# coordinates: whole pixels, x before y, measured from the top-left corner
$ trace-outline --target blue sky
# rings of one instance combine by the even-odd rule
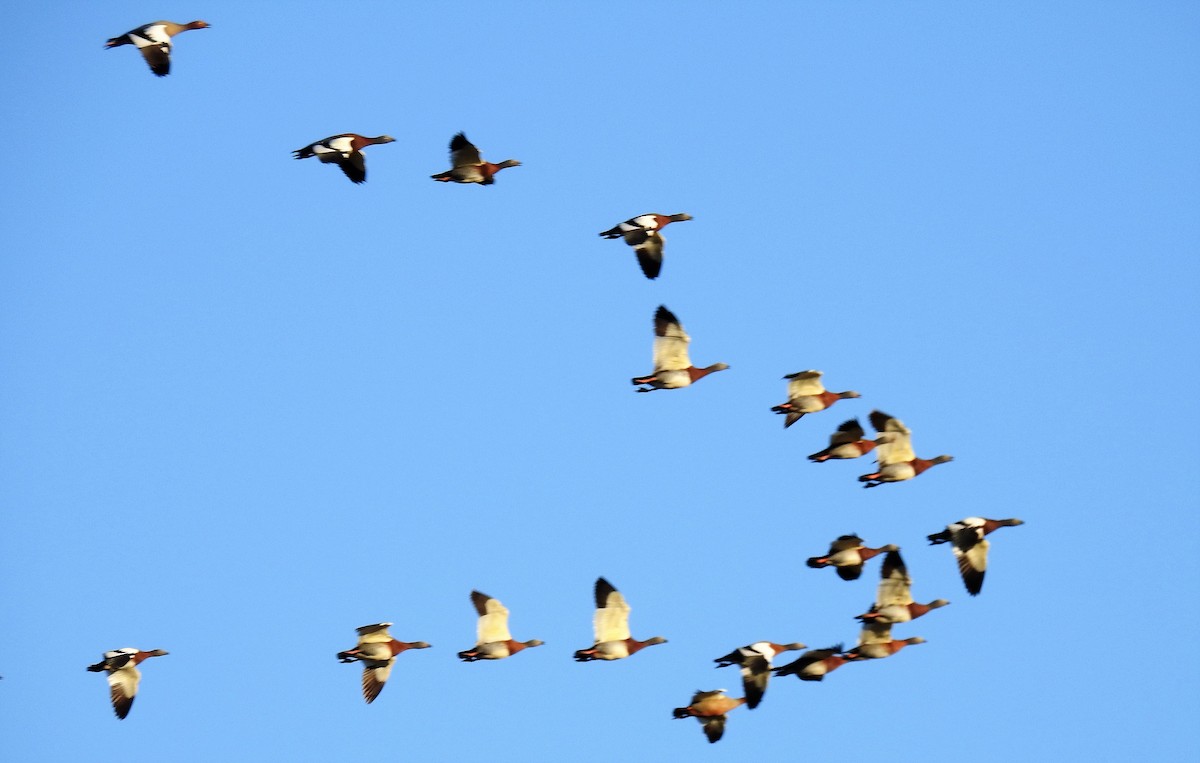
[[[1190,3],[610,3],[589,7],[465,2],[434,11],[373,2],[330,14],[328,3],[19,3],[5,6],[1,121],[8,139],[0,226],[0,573],[5,616],[0,635],[0,757],[10,760],[343,760],[380,753],[418,760],[781,760],[862,753],[933,761],[1071,759],[1193,758],[1197,659],[1183,635],[1196,631],[1196,492],[1169,452],[1195,432],[1200,162],[1200,9]],[[710,660],[750,641],[852,642],[878,567],[851,584],[803,564],[844,532],[903,547],[918,598],[953,602],[900,632],[929,640],[884,662],[847,666],[819,685],[777,680],[756,711],[736,710],[719,745],[669,715],[697,689],[738,688],[737,675]],[[864,492],[854,480],[871,462],[808,464],[837,423],[875,407],[907,422],[919,453],[957,458],[912,482]],[[651,315],[660,303],[676,312],[692,337],[692,361],[733,367],[686,390],[635,395],[628,379],[651,371]],[[613,664],[573,664],[572,651],[591,645],[591,584],[602,574],[629,598],[635,637],[664,636],[671,642]],[[359,625],[383,620],[435,648],[403,655],[377,703],[362,704],[357,668],[336,663]],[[1025,518],[1026,526],[997,532],[983,595],[967,597],[948,549],[926,547],[924,536],[966,515]],[[505,602],[516,639],[543,638],[546,646],[494,664],[454,660],[474,639],[473,587]],[[127,721],[112,718],[103,679],[83,670],[105,650],[129,645],[172,652],[145,665],[141,693]],[[595,234],[649,211],[695,216],[668,229],[663,277],[647,282],[628,247]],[[157,18],[213,24],[178,38],[171,77],[155,79],[132,48],[104,51],[104,40]],[[356,188],[333,168],[290,159],[291,150],[347,130],[398,139],[367,150],[368,183]],[[830,387],[863,393],[785,431],[769,408],[785,399],[784,373],[821,368]],[[490,160],[521,159],[489,188],[435,184],[451,135],[462,129]]]

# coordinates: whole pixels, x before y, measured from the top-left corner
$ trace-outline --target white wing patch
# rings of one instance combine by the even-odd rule
[[[630,607],[619,592],[614,591],[608,594],[605,607],[596,609],[594,617],[594,634],[596,643],[600,643],[612,641],[623,641],[631,637],[628,622]]]
[[[688,345],[690,338],[679,324],[668,324],[665,337],[656,337],[654,345],[654,362],[655,370],[684,370],[692,366],[688,353]]]
[[[487,614],[479,617],[477,629],[477,643],[481,645],[487,643],[507,641],[511,640],[508,624],[509,611],[496,599],[488,599],[487,604]]]
[[[816,396],[824,393],[825,389],[821,380],[822,372],[811,370],[800,373],[796,378],[789,381],[788,391],[789,397],[793,399],[808,396]]]
[[[169,48],[171,43],[170,37],[166,32],[166,26],[162,24],[157,24],[146,27],[138,33],[131,35],[133,42],[139,49],[144,47],[165,45]]]

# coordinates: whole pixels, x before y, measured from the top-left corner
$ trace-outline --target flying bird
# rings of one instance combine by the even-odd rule
[[[171,63],[172,37],[182,32],[194,29],[210,28],[210,24],[204,21],[198,20],[183,24],[167,21],[155,21],[137,28],[117,37],[107,40],[105,47],[112,48],[131,44],[137,47],[153,73],[160,78],[169,74]]]
[[[776,676],[796,675],[801,681],[823,681],[824,677],[848,662],[843,652],[843,644],[838,644],[828,648],[811,650],[803,654],[796,660],[786,665],[773,669]]]
[[[600,577],[596,581],[594,589],[596,608],[593,619],[594,643],[592,648],[577,650],[573,658],[580,663],[599,659],[609,661],[625,658],[648,646],[666,643],[666,639],[656,636],[644,641],[633,640],[628,624],[630,609],[622,594],[604,578]]]
[[[954,460],[952,456],[941,455],[929,460],[917,458],[911,444],[911,432],[900,420],[880,411],[876,410],[870,413],[869,417],[873,426],[879,434],[875,440],[878,468],[875,472],[860,476],[858,480],[865,483],[864,488],[871,488],[886,483],[904,481],[914,478],[933,466]]]
[[[840,536],[832,542],[826,555],[807,559],[807,566],[812,568],[835,567],[839,577],[848,581],[855,580],[860,577],[866,561],[881,553],[897,551],[898,547],[892,544],[877,548],[865,547],[861,538],[853,534]]]
[[[963,582],[970,595],[975,596],[981,592],[987,565],[987,559],[990,542],[984,537],[1002,527],[1024,525],[1023,520],[1014,518],[996,520],[979,517],[969,517],[947,526],[945,530],[928,536],[931,545],[953,542],[953,550]]]
[[[726,696],[724,688],[711,691],[696,691],[689,706],[673,709],[673,718],[678,719],[694,717],[702,724],[704,733],[711,744],[721,739],[724,732],[727,713],[746,702],[746,698],[733,698]]]
[[[697,368],[692,365],[688,355],[688,346],[690,339],[675,315],[663,305],[657,309],[654,319],[655,340],[653,349],[654,371],[650,376],[632,378],[634,386],[640,385],[636,392],[648,392],[658,389],[675,389],[688,386],[709,374],[730,368],[726,363],[718,363],[702,368]]]
[[[396,141],[393,137],[386,135],[368,137],[352,133],[346,133],[329,137],[294,151],[294,159],[304,159],[316,156],[321,163],[335,163],[353,183],[360,184],[366,181],[365,157],[361,150],[367,146],[384,144]]]
[[[479,616],[477,626],[477,641],[475,647],[458,653],[458,657],[467,663],[482,660],[496,660],[506,658],[515,654],[526,648],[540,646],[545,642],[535,639],[523,642],[513,641],[508,626],[509,612],[500,601],[478,591],[471,591],[471,600]]]
[[[138,690],[141,674],[137,666],[142,662],[152,657],[164,656],[169,653],[160,649],[145,651],[134,648],[123,648],[103,653],[103,660],[86,668],[91,672],[107,671],[107,678],[110,688],[110,698],[114,712],[119,719],[127,718]]]
[[[736,664],[740,666],[743,685],[747,706],[752,710],[759,705],[765,693],[772,668],[772,660],[778,653],[806,648],[806,644],[798,643],[781,644],[765,641],[760,641],[736,649],[724,656],[714,660],[719,668]]]
[[[385,622],[362,626],[356,629],[359,638],[355,648],[337,653],[338,660],[343,663],[363,662],[363,668],[361,685],[363,697],[368,705],[378,697],[390,675],[396,656],[410,649],[427,649],[431,645],[424,641],[410,642],[402,642],[394,639],[387,630],[393,623]]]
[[[815,370],[808,370],[783,376],[784,380],[789,380],[788,389],[788,402],[770,408],[773,412],[785,415],[784,427],[788,428],[806,414],[818,412],[830,407],[840,399],[861,398],[860,393],[854,391],[834,392],[827,391],[821,382],[822,372]]]
[[[661,229],[673,222],[693,220],[691,215],[684,213],[669,215],[650,213],[636,216],[598,235],[607,239],[623,238],[626,244],[633,247],[642,271],[647,278],[652,280],[658,277],[661,271],[665,239],[661,233]]]
[[[844,421],[831,437],[829,446],[823,450],[808,456],[809,460],[820,463],[832,459],[850,459],[857,458],[869,452],[876,447],[875,441],[864,438],[865,433],[857,418]]]
[[[452,170],[430,176],[438,182],[473,183],[489,185],[494,184],[494,175],[501,170],[510,167],[520,166],[521,162],[510,159],[497,164],[483,161],[479,151],[466,137],[464,133],[460,132],[452,138],[449,146]]]
[[[888,551],[884,558],[881,568],[881,580],[878,587],[875,602],[867,612],[856,617],[861,621],[891,624],[911,621],[926,614],[933,609],[947,606],[950,602],[944,599],[937,599],[926,604],[914,603],[911,592],[912,581],[899,551]]]
[[[845,653],[845,658],[850,661],[874,659],[881,659],[894,655],[906,646],[927,643],[923,637],[913,637],[901,640],[891,639],[891,623],[866,622],[861,629],[857,647]]]

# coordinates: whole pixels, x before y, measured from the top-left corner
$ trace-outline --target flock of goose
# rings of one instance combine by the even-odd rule
[[[892,639],[892,627],[907,623],[950,603],[940,598],[923,605],[913,600],[909,574],[896,544],[870,548],[853,533],[835,539],[826,554],[806,560],[810,568],[833,567],[841,580],[856,581],[871,558],[884,554],[875,601],[868,611],[856,616],[861,625],[857,646],[846,651],[842,644],[806,651],[792,663],[774,668],[773,659],[782,652],[808,649],[804,643],[754,642],[715,659],[718,667],[737,665],[741,669],[743,697],[730,697],[721,689],[696,692],[688,706],[673,709],[674,718],[697,718],[711,743],[723,736],[727,713],[743,704],[753,709],[763,701],[770,675],[794,675],[803,681],[819,681],[845,664],[888,658],[907,646],[925,642],[920,636]],[[898,419],[875,409],[868,415],[877,437],[868,440],[858,419],[846,420],[829,438],[829,446],[807,457],[814,462],[854,459],[875,451],[877,469],[858,478],[867,488],[909,480],[952,458],[948,454],[922,460],[913,449],[910,430]],[[677,317],[663,305],[654,314],[653,372],[631,379],[639,392],[684,388],[729,365],[720,362],[699,368],[689,358],[690,338]],[[594,585],[593,645],[573,653],[576,662],[619,660],[667,640],[658,636],[642,641],[632,638],[629,623],[630,608],[622,593],[601,576]],[[398,655],[408,650],[430,648],[426,641],[397,641],[389,632],[390,622],[359,626],[357,645],[336,655],[341,662],[362,664],[361,690],[365,702],[374,703],[385,686]],[[988,535],[1000,527],[1020,525],[1022,520],[967,517],[927,537],[932,545],[950,543],[965,587],[973,597],[981,592],[987,564]],[[498,599],[474,590],[469,596],[478,616],[476,645],[457,654],[465,662],[503,659],[544,643],[540,640],[514,641],[508,627],[509,611]],[[645,278],[656,279],[662,271],[664,242],[662,231],[669,224],[694,219],[686,213],[666,215],[653,213],[636,216],[598,234],[607,239],[621,239],[633,249]],[[112,708],[119,719],[129,714],[142,676],[137,666],[149,658],[167,655],[167,651],[124,648],[106,652],[88,671],[107,673]],[[353,184],[366,182],[364,147],[395,142],[391,136],[366,137],[352,132],[319,140],[293,152],[295,159],[317,158],[319,162],[336,164]],[[204,20],[181,24],[158,20],[107,41],[106,48],[135,45],[155,75],[166,76],[170,70],[173,37],[185,31],[210,27]],[[832,392],[825,389],[820,371],[808,370],[787,375],[789,400],[770,409],[784,417],[785,428],[842,400],[862,397],[855,391]],[[431,176],[438,182],[491,185],[498,171],[521,164],[512,159],[498,163],[484,162],[478,148],[461,131],[450,140],[451,169]]]

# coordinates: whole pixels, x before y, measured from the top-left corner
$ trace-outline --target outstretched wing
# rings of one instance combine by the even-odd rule
[[[460,132],[453,137],[450,143],[450,158],[452,167],[456,168],[464,166],[474,166],[482,163],[480,152],[466,137],[464,133]]]
[[[881,570],[881,580],[877,591],[876,604],[879,608],[895,605],[907,605],[913,603],[911,592],[911,579],[907,573],[905,565],[899,551],[889,551],[884,559]]]
[[[597,608],[594,615],[594,634],[596,643],[625,640],[631,638],[628,623],[630,608],[622,594],[603,578],[598,578],[595,590]]]
[[[654,361],[655,370],[684,370],[692,366],[688,354],[688,344],[691,340],[676,317],[664,306],[660,306],[656,312],[654,322],[655,326]]]
[[[477,625],[477,644],[482,645],[488,643],[510,641],[511,637],[508,626],[509,611],[497,600],[473,590],[472,599],[480,616]]]
[[[830,437],[830,446],[831,448],[856,442],[862,439],[865,434],[863,428],[857,419],[852,419],[844,422],[839,426],[837,431]]]
[[[808,370],[784,376],[789,380],[788,390],[789,400],[801,397],[820,395],[826,390],[821,382],[822,371]]]

